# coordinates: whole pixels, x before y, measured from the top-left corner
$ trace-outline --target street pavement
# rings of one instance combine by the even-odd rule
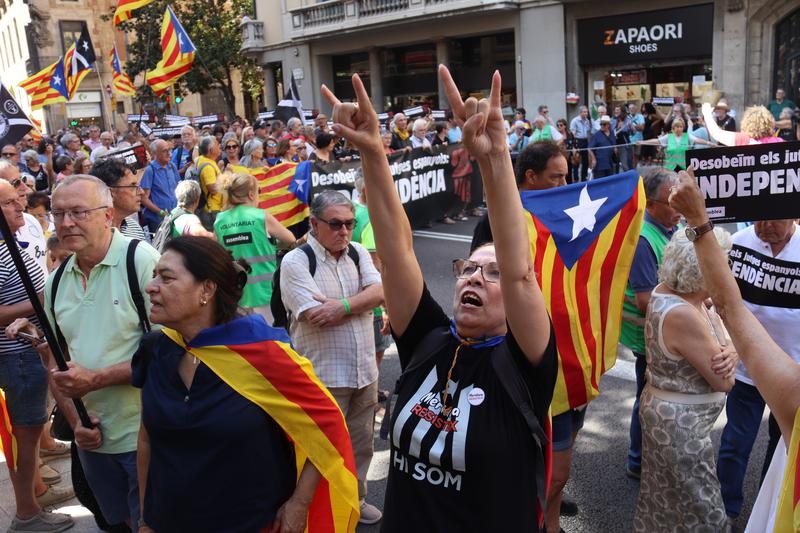
[[[631,532],[639,483],[625,476],[629,423],[635,388],[634,362],[630,351],[621,346],[616,365],[601,380],[601,396],[589,405],[585,425],[577,440],[572,475],[565,492],[576,501],[581,509],[576,517],[562,517],[561,527],[568,533]],[[432,295],[449,314],[452,310],[454,280],[451,268],[451,259],[468,256],[470,239],[476,218],[450,226],[437,224],[431,229],[415,231],[414,246],[427,284]],[[381,508],[384,500],[389,464],[388,443],[377,436],[378,423],[383,413],[379,410],[376,424],[375,455],[368,475],[369,489],[367,500]],[[745,482],[745,508],[734,524],[734,532],[743,531],[757,492],[759,477],[766,449],[766,424],[762,423],[761,430],[752,455]],[[14,499],[6,468],[0,467],[0,531],[7,530],[14,513]],[[89,512],[73,499],[55,510],[72,514],[77,525],[71,531],[78,533],[98,531]],[[393,345],[386,353],[381,368],[380,389],[391,390],[400,372],[396,350]],[[69,484],[69,459],[63,459],[50,464],[65,475],[62,484]],[[714,426],[713,437],[716,446],[726,419],[724,411]],[[379,525],[359,526],[358,533],[378,533]]]

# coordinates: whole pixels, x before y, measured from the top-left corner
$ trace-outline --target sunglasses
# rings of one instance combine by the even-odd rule
[[[24,183],[22,179],[20,178],[10,182],[11,186],[15,189],[19,187]]]
[[[335,219],[329,221],[321,218],[316,219],[323,222],[329,226],[332,230],[337,231],[341,230],[343,226],[348,230],[353,230],[355,223],[355,219],[345,220],[347,221],[342,221]]]
[[[0,155],[3,157],[13,157],[17,155],[16,153],[12,152],[2,152]]]
[[[239,147],[239,145],[237,144],[232,144],[230,145],[226,145],[225,147],[226,151],[228,149],[238,149]]]
[[[500,282],[500,271],[496,262],[491,262],[481,265],[473,261],[465,259],[455,259],[453,262],[453,272],[455,277],[459,279],[466,279],[471,277],[479,269],[482,277],[486,282],[495,283]]]

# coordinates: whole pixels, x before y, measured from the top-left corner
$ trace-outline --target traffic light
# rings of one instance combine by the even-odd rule
[[[182,102],[183,98],[180,96],[176,96],[175,98],[175,102],[176,104],[180,104]]]
[[[70,126],[73,127],[77,126],[78,125],[78,121],[74,119],[70,121]]]

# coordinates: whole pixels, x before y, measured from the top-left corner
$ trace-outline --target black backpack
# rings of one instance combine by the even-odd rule
[[[281,298],[280,277],[281,268],[280,264],[273,275],[272,284],[272,294],[270,302],[270,308],[273,318],[273,327],[280,327],[288,329],[290,321],[290,314],[285,307]],[[309,266],[309,271],[312,279],[316,271],[316,256],[310,244],[306,243],[298,247],[307,255]],[[351,258],[360,274],[359,260],[359,256],[358,252],[352,244],[348,244],[347,255]]]

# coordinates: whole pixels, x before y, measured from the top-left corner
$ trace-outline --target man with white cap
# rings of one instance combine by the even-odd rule
[[[616,164],[613,160],[613,155],[616,150],[614,136],[611,132],[611,118],[607,115],[602,115],[599,119],[599,123],[600,129],[592,135],[589,145],[589,149],[590,165],[593,170],[593,178],[598,178],[608,176],[614,174],[616,170]]]
[[[508,137],[508,145],[511,152],[519,152],[523,150],[531,138],[525,135],[526,129],[526,123],[521,120],[516,120],[513,125],[513,130]]]
[[[725,131],[737,132],[735,117],[728,115],[729,107],[727,101],[721,98],[715,107],[716,121],[718,126]]]

